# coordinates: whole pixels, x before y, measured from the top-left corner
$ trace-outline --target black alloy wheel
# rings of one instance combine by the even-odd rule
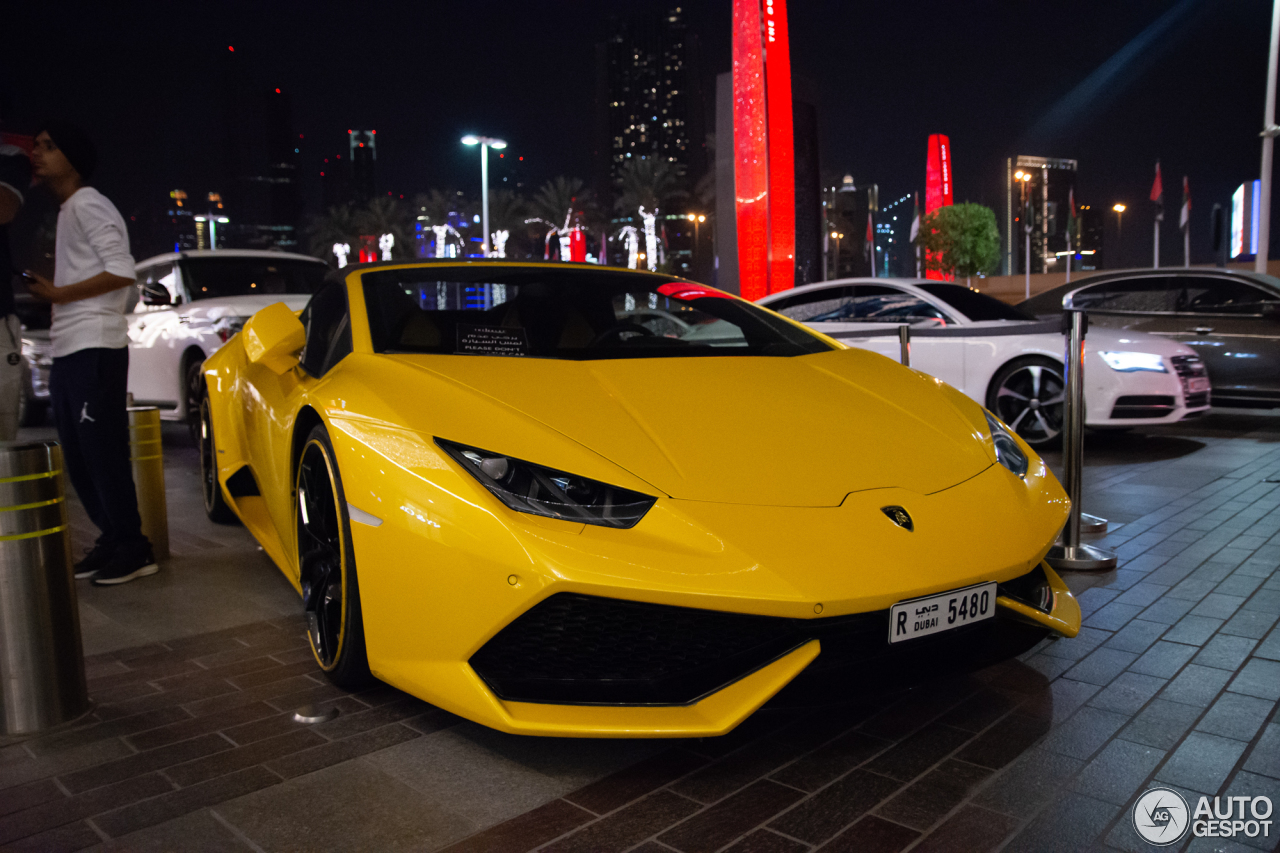
[[[300,581],[310,643],[318,663],[332,682],[345,689],[356,689],[371,681],[364,644],[358,587],[344,498],[331,444],[323,425],[317,425],[310,433],[298,461],[295,510]]]
[[[987,407],[1002,421],[1014,430],[1030,446],[1037,449],[1055,447],[1060,441],[1063,428],[1065,385],[1061,365],[1049,359],[1037,357],[1017,360],[1003,367],[993,379],[988,396]]]
[[[186,400],[186,418],[190,435],[193,441],[199,441],[201,428],[201,409],[204,388],[202,368],[203,364],[203,356],[188,359],[184,374],[184,388]]]
[[[234,524],[238,519],[226,501],[217,478],[217,452],[214,437],[210,400],[207,395],[202,395],[197,407],[199,427],[197,437],[199,451],[201,484],[204,508],[208,518],[216,523],[223,524]]]

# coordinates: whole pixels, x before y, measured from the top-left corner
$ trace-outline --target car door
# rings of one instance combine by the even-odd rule
[[[335,282],[327,285],[314,295],[300,316],[306,332],[306,341],[297,367],[281,376],[261,365],[248,365],[245,375],[255,390],[244,396],[246,437],[252,464],[274,525],[287,549],[293,529],[292,468],[292,426],[295,416],[311,393],[322,384],[330,369],[351,352],[351,334],[345,282]]]
[[[1179,279],[1183,286],[1176,314],[1177,328],[1171,336],[1195,349],[1206,362],[1215,399],[1280,400],[1280,296],[1237,278],[1206,276],[1187,276]]]
[[[135,311],[128,317],[129,355],[128,389],[137,405],[154,405],[164,410],[178,407],[179,387],[174,380],[175,370],[168,367],[175,332],[181,324],[174,304],[180,291],[177,268],[174,263],[166,262],[139,269],[137,273],[140,299]]]

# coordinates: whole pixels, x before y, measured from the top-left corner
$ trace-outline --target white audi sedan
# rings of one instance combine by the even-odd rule
[[[899,359],[898,325],[911,326],[911,366],[950,384],[993,411],[1034,447],[1050,447],[1059,441],[1063,422],[1064,338],[1019,309],[961,285],[923,280],[869,278],[836,280],[801,287],[763,297],[757,303],[847,344]],[[1208,410],[1211,389],[1202,359],[1190,347],[1149,334],[1092,326],[1087,332],[1085,371],[1086,424],[1091,428],[1120,429],[1143,425],[1171,423]]]
[[[204,360],[236,333],[248,318],[265,306],[282,301],[295,311],[303,308],[328,271],[325,263],[310,256],[272,251],[225,249],[213,251],[190,251],[159,255],[136,264],[140,300],[129,320],[130,357],[128,387],[136,405],[158,406],[164,420],[198,422],[200,368]]]

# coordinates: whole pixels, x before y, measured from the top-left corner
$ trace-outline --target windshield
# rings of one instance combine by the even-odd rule
[[[318,290],[328,270],[324,263],[296,259],[261,257],[201,257],[184,259],[183,268],[187,288],[192,300],[223,297],[257,295],[311,294]]]
[[[1017,321],[1035,321],[1035,317],[1019,308],[1006,304],[995,298],[959,285],[951,284],[917,284],[918,287],[956,309],[972,321],[1008,320]]]
[[[418,267],[364,273],[362,280],[373,345],[377,352],[451,354],[584,360],[708,356],[795,356],[831,350],[830,346],[814,336],[746,302],[703,285],[631,273],[574,269],[519,269],[481,266],[469,268]]]

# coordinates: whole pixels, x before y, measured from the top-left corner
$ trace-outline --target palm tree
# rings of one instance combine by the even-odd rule
[[[475,204],[461,193],[451,188],[441,189],[433,189],[428,192],[414,195],[413,206],[419,216],[425,216],[427,224],[443,224],[448,220],[451,213],[456,213],[467,222],[471,221],[470,215]]]
[[[331,207],[322,214],[311,217],[304,230],[308,238],[308,248],[313,255],[332,263],[334,259],[332,248],[334,244],[343,243],[358,247],[360,231],[355,215],[349,205],[344,204]]]
[[[620,171],[621,192],[615,204],[616,210],[621,213],[635,213],[641,206],[650,211],[661,210],[673,202],[686,197],[688,193],[682,188],[683,181],[674,163],[666,159],[641,157],[626,160]]]
[[[498,189],[489,191],[489,208],[490,226],[492,230],[504,229],[513,232],[521,229],[527,215],[528,205],[525,199],[514,191],[505,189]]]
[[[354,219],[361,235],[373,235],[375,238],[385,234],[391,234],[395,241],[392,250],[393,257],[412,257],[412,244],[414,232],[408,212],[398,199],[391,197],[375,197],[362,209],[355,214]]]
[[[589,200],[589,194],[584,187],[584,183],[581,179],[559,176],[543,184],[530,200],[530,214],[560,228],[571,211],[585,211]]]

